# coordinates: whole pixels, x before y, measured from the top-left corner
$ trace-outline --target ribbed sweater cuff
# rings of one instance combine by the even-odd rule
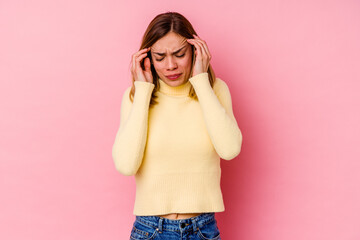
[[[209,80],[208,72],[204,72],[196,75],[190,78],[189,80],[193,86],[197,91],[198,94],[199,90],[201,92],[209,92],[207,91],[210,90],[205,88],[210,88],[211,90],[211,86]]]
[[[136,102],[143,103],[147,101],[147,104],[150,100],[152,92],[155,86],[153,83],[140,81],[135,81],[134,83],[135,89],[134,100],[134,104],[138,103]]]

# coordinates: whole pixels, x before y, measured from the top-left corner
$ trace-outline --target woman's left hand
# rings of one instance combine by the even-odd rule
[[[196,49],[195,51],[195,55],[196,59],[194,65],[192,77],[198,74],[202,73],[207,72],[211,58],[211,56],[207,46],[206,42],[194,34],[193,33],[194,39],[187,39],[187,42],[194,45]]]

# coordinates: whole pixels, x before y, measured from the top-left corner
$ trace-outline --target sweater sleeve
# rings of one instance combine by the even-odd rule
[[[193,86],[199,101],[210,138],[216,151],[221,158],[226,160],[230,160],[236,157],[241,152],[242,138],[242,134],[239,128],[236,120],[233,114],[231,97],[229,89],[227,85],[223,80],[216,78],[213,88],[211,86],[209,80],[208,73],[204,72],[191,77],[189,80]]]
[[[136,173],[142,162],[147,137],[148,119],[149,105],[152,93],[155,86],[153,83],[138,81],[134,81],[135,90],[133,102],[130,101],[129,94],[131,87],[128,87],[125,91],[122,97],[120,116],[120,125],[116,135],[112,150],[112,156],[117,170],[124,175],[128,176],[136,174]]]

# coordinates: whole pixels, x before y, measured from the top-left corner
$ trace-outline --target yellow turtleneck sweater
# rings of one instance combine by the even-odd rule
[[[174,213],[190,213],[221,212],[225,210],[220,184],[221,173],[220,158],[230,160],[234,158],[240,153],[242,142],[242,134],[233,115],[231,95],[228,86],[223,80],[216,78],[213,89],[210,84],[207,71],[194,76],[181,86],[173,87],[166,84],[163,80],[159,79],[160,89],[156,92],[158,104],[153,107],[149,107],[151,95],[155,86],[153,83],[138,81],[134,82],[135,87],[134,102],[132,103],[129,98],[130,86],[125,91],[122,98],[119,129],[116,135],[112,150],[112,155],[117,171],[126,176],[135,175],[136,185],[136,195],[133,214],[147,216]],[[192,84],[198,97],[198,102],[187,95]]]

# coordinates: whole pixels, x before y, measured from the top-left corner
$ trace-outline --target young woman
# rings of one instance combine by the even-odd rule
[[[131,70],[133,84],[126,89],[122,98],[119,129],[116,136],[112,151],[113,160],[118,171],[127,176],[135,175],[136,185],[136,195],[133,213],[136,217],[129,239],[221,239],[214,213],[225,211],[220,184],[221,171],[219,159],[231,160],[240,153],[242,142],[242,134],[233,113],[230,92],[226,83],[215,75],[210,63],[211,55],[205,41],[198,36],[189,21],[181,14],[174,12],[167,12],[158,15],[150,23],[143,37],[140,50],[132,55]]]

